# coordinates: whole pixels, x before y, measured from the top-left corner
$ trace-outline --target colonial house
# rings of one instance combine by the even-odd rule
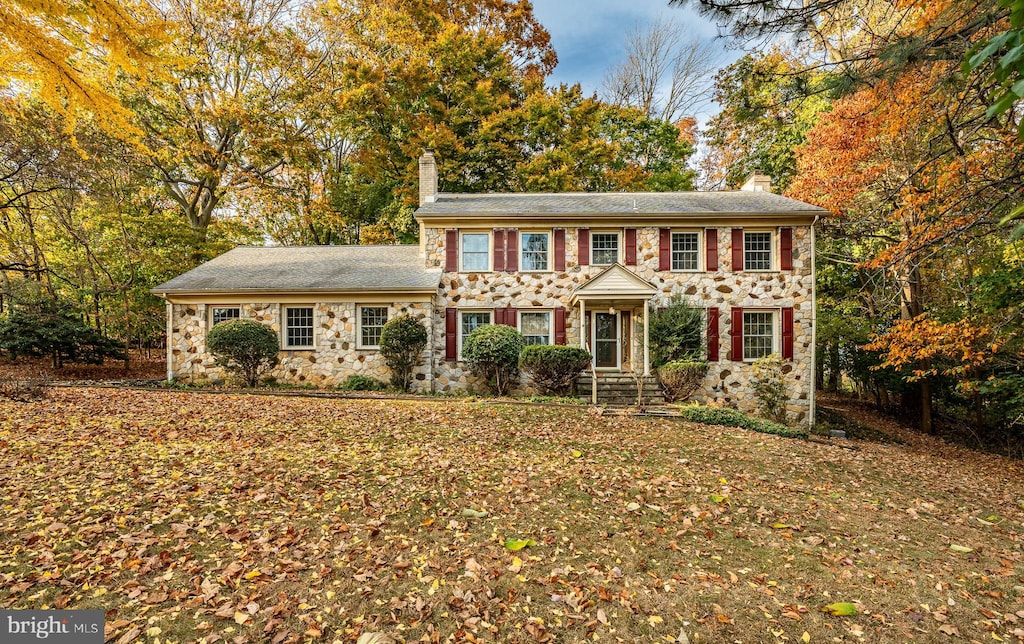
[[[790,416],[809,422],[813,416],[814,330],[814,224],[825,210],[771,193],[769,178],[755,173],[741,190],[713,192],[623,193],[452,194],[438,192],[436,160],[429,150],[420,158],[419,246],[239,247],[153,289],[167,300],[168,379],[219,380],[224,375],[204,347],[208,328],[226,319],[248,318],[270,325],[281,337],[280,363],[271,375],[280,381],[330,386],[356,374],[387,380],[389,374],[377,348],[385,321],[405,311],[423,322],[431,339],[414,376],[415,389],[442,392],[480,387],[460,357],[463,340],[477,325],[504,324],[519,328],[528,343],[582,345],[592,353],[595,373],[650,375],[649,326],[651,311],[678,296],[706,311],[703,328],[709,372],[695,400],[716,400],[749,411],[757,406],[751,387],[753,360],[774,353],[783,357]]]

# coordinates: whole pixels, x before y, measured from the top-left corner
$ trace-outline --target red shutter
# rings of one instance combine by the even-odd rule
[[[671,270],[671,230],[667,228],[662,228],[659,232],[659,271],[667,271]]]
[[[731,359],[734,361],[743,361],[743,309],[738,307],[731,308]]]
[[[445,359],[449,361],[455,361],[457,358],[457,337],[458,315],[458,310],[455,308],[446,308],[445,345],[446,348]]]
[[[736,272],[744,270],[744,237],[742,228],[734,228],[732,231],[732,270]]]
[[[518,265],[518,229],[508,229],[506,232],[506,245],[505,270],[513,272],[519,270]]]
[[[445,270],[449,272],[455,272],[459,271],[458,260],[459,255],[458,250],[458,230],[446,230],[446,259]]]
[[[553,270],[558,271],[565,271],[565,229],[556,229],[553,231],[554,239],[554,247]]]
[[[493,256],[492,271],[501,271],[505,270],[505,231],[501,229],[495,229],[492,231],[493,241]]]
[[[709,362],[715,362],[719,361],[719,344],[720,340],[719,327],[720,310],[716,307],[707,309],[707,358]]]
[[[495,308],[492,313],[493,323],[496,325],[503,325],[505,322],[505,308]]]
[[[793,270],[793,229],[788,227],[780,228],[780,270]]]
[[[706,253],[706,271],[717,271],[719,267],[718,264],[718,233],[717,229],[708,229],[705,231]]]
[[[781,309],[782,317],[782,358],[788,360],[792,360],[794,356],[794,309],[791,307],[785,307]]]
[[[637,265],[637,232],[635,228],[625,228],[625,264],[630,266]]]
[[[555,337],[553,342],[557,345],[566,345],[566,309],[563,307],[559,307],[554,310]]]
[[[578,266],[585,266],[590,264],[590,231],[586,228],[580,228],[578,231]]]
[[[509,307],[505,309],[506,313],[505,318],[505,324],[513,328],[517,328],[517,308]]]

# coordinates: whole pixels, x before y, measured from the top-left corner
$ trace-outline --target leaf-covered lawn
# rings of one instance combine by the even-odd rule
[[[363,632],[386,631],[400,641],[686,641],[696,642],[841,641],[897,642],[955,637],[986,641],[1024,639],[1024,569],[1021,538],[1024,491],[1021,463],[918,440],[906,445],[857,444],[857,450],[676,421],[599,416],[585,409],[545,408],[457,402],[359,401],[106,390],[57,390],[50,401],[22,404],[0,402],[0,608],[105,608],[111,641],[354,641]]]

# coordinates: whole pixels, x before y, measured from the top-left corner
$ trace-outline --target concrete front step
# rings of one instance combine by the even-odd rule
[[[599,374],[597,378],[598,404],[613,406],[632,406],[638,403],[638,382],[629,374]],[[646,406],[664,404],[665,400],[659,383],[656,377],[652,376],[642,377],[643,395],[642,404]],[[593,378],[589,375],[579,377],[576,386],[576,393],[581,401],[590,402],[592,398]]]

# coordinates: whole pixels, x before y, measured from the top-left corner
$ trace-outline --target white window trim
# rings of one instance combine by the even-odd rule
[[[457,318],[457,352],[458,360],[462,360],[463,330],[462,317],[464,313],[488,313],[490,321],[486,324],[494,324],[495,315],[493,309],[487,308],[459,308]]]
[[[522,316],[525,312],[527,314],[534,313],[547,313],[549,322],[548,327],[549,345],[553,345],[555,337],[554,320],[554,310],[549,308],[526,308],[526,309],[517,309],[517,329],[522,333],[523,326],[522,321]]]
[[[493,268],[493,230],[464,230],[460,229],[458,232],[458,239],[459,247],[458,256],[459,272],[466,273],[492,272]],[[463,265],[463,261],[465,250],[463,235],[487,235],[487,240],[486,249],[487,265],[485,269],[466,269]]]
[[[781,310],[777,308],[743,308],[743,312],[744,318],[741,322],[745,328],[745,315],[748,313],[770,313],[772,322],[772,335],[771,339],[772,343],[771,350],[768,355],[780,354],[781,350]],[[746,339],[747,335],[744,328],[740,328],[743,333],[743,363],[752,363],[760,358],[747,358],[745,354]]]
[[[669,247],[670,271],[677,273],[696,273],[705,271],[706,261],[706,247],[704,243],[705,234],[703,230],[697,229],[671,229],[669,236]],[[697,267],[694,269],[679,269],[671,268],[673,261],[672,252],[672,239],[674,235],[681,233],[697,234]]]
[[[774,229],[743,229],[743,272],[758,273],[776,272],[779,260],[778,244],[779,236]],[[765,269],[750,269],[746,268],[746,245],[745,241],[747,233],[767,233],[770,235],[769,248],[770,255],[769,260],[769,268]]]
[[[591,230],[589,244],[590,266],[610,266],[616,263],[623,264],[623,254],[624,236],[622,230]],[[615,261],[611,264],[596,264],[594,261],[594,249],[595,251],[594,238],[595,235],[607,235],[614,234],[617,238],[617,256]]]
[[[236,309],[239,311],[239,315],[237,319],[244,319],[242,315],[243,311],[241,305],[210,304],[211,305],[207,305],[207,329],[213,328],[214,324],[214,309]]]
[[[290,304],[281,306],[280,313],[281,343],[282,349],[289,350],[315,350],[317,346],[316,337],[317,319],[318,321],[317,308],[314,304]],[[288,343],[288,334],[287,313],[289,309],[297,309],[300,308],[312,308],[312,344],[293,346]]]
[[[524,273],[533,273],[552,272],[554,250],[553,247],[554,238],[553,231],[549,230],[532,230],[528,229],[519,231],[518,246],[518,260],[519,272]],[[528,234],[543,234],[547,236],[548,242],[546,269],[528,270],[523,269],[523,261],[525,245],[523,242],[523,235]]]
[[[385,322],[390,321],[392,317],[391,307],[384,305],[378,305],[369,304],[365,305],[356,305],[356,349],[379,350],[381,345],[371,345],[363,344],[363,338],[362,334],[363,326],[362,310],[365,308],[381,308],[385,309],[387,318]]]

